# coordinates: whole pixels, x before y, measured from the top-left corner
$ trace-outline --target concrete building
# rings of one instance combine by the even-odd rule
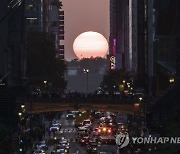
[[[0,4],[0,110],[1,108],[0,117],[0,125],[4,126],[11,136],[10,132],[13,130],[17,131],[18,127],[18,105],[22,102],[18,102],[24,94],[26,91],[25,87],[27,82],[27,78],[25,77],[26,67],[26,59],[24,47],[25,30],[25,26],[24,5],[25,7],[24,1],[13,0],[11,1],[6,0],[2,0]],[[7,140],[5,144],[5,140],[2,140],[2,145],[7,144],[9,139],[5,136]],[[7,149],[3,153],[7,153]],[[1,135],[3,133],[1,130]],[[3,149],[1,147],[1,152]],[[11,147],[11,145],[8,146]]]
[[[103,77],[108,68],[108,60],[106,59],[100,60],[96,59],[94,60],[88,59],[86,60],[82,60],[78,61],[76,60],[69,62],[67,62],[67,66],[68,66],[67,72],[65,75],[65,79],[68,81],[67,90],[68,91],[76,92],[85,93],[88,91],[88,93],[93,93],[96,91],[98,91],[101,81],[102,83]],[[88,72],[84,72],[84,69],[88,69],[89,70]]]
[[[16,86],[23,86],[25,83],[26,78],[25,77],[26,65],[25,61],[24,40],[25,33],[24,6],[24,2],[20,2],[17,0],[15,0],[10,2],[8,1],[3,1],[0,5],[0,37],[1,35],[0,44],[0,83],[1,85]]]
[[[159,1],[155,1],[154,7],[156,12],[155,17],[156,22],[155,33],[155,40],[154,44],[155,48],[154,48],[156,55],[156,68],[155,66],[156,84],[157,94],[161,93],[161,94],[169,88],[172,83],[170,83],[170,80],[174,79],[174,81],[178,83],[179,79],[179,65],[180,61],[179,48],[179,33],[180,35],[179,28],[178,28],[180,24],[179,22],[180,18],[179,11],[180,2],[176,0],[172,0],[165,2],[161,0],[157,0]]]
[[[43,11],[42,2],[41,0],[31,1],[33,0],[27,0],[26,3],[26,28],[32,30],[38,31],[42,31],[43,27],[43,14],[42,9]]]
[[[153,72],[153,36],[154,36],[153,32],[154,28],[153,19],[153,0],[111,0],[110,7],[110,40],[109,44],[110,48],[110,56],[115,56],[115,69],[125,68],[127,70],[132,72],[132,76],[134,76],[135,82],[137,87],[141,87],[145,88],[147,92],[152,89],[152,83],[150,83],[151,86],[149,87],[149,82],[152,82]]]
[[[119,51],[118,46],[119,48],[118,43],[119,40],[118,35],[118,25],[120,22],[120,20],[118,20],[118,13],[120,1],[115,0],[111,0],[110,3],[110,32],[109,43],[109,47],[110,69],[115,70],[113,69],[118,69],[122,68],[122,53]]]
[[[57,52],[57,57],[61,59],[62,60],[64,60],[64,12],[62,9],[62,4],[61,0],[27,0],[26,5],[26,13],[27,29],[31,29],[37,31],[41,31],[48,32],[53,34],[55,39],[55,45]]]

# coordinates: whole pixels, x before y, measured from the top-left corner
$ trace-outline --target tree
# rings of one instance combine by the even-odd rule
[[[100,68],[105,68],[103,69],[107,70],[108,60],[104,58],[99,57],[93,58],[94,57],[90,58],[84,58],[80,60],[76,59],[72,60],[71,62],[67,62],[67,65],[70,67],[75,67],[80,68],[79,73],[83,73],[83,69],[89,69],[91,73],[94,72],[92,73],[96,73],[98,72]]]
[[[48,83],[52,83],[52,86],[58,88],[62,90],[66,87],[66,83],[64,79],[64,73],[66,69],[66,66],[63,61],[62,61],[55,57],[57,52],[55,48],[55,44],[53,35],[45,32],[37,32],[31,31],[27,33],[27,41],[26,45],[27,57],[27,77],[28,75],[30,81],[30,85],[33,85],[38,86],[43,85],[43,81],[47,79]]]
[[[103,81],[102,81],[100,86],[105,90],[110,91],[110,92],[119,90],[119,85],[123,83],[123,80],[126,80],[128,82],[130,79],[129,71],[128,73],[125,69],[122,69],[118,70],[111,70],[107,72],[106,73],[103,78]]]

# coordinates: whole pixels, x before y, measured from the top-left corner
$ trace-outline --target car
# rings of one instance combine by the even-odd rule
[[[34,154],[45,154],[45,151],[40,149],[36,149],[33,153]]]
[[[59,141],[59,146],[65,147],[64,148],[68,153],[69,151],[70,146],[68,140],[66,139],[61,139],[63,140]]]
[[[83,127],[87,129],[87,131],[91,132],[92,130],[92,125],[90,124],[85,124]]]
[[[84,136],[86,137],[81,138],[80,142],[81,146],[86,146],[89,142],[90,137],[88,136]]]
[[[53,126],[57,126],[61,127],[61,124],[58,122],[52,122],[51,126],[52,125]]]
[[[84,136],[88,136],[89,133],[87,128],[83,127],[78,127],[76,134],[76,142],[80,142],[80,141]]]
[[[59,131],[60,129],[60,127],[58,126],[51,126],[50,129],[50,131],[55,132]]]
[[[104,127],[99,127],[98,130],[98,135],[112,135],[112,131],[111,127],[103,126]]]
[[[68,151],[69,151],[70,145],[67,139],[64,139],[59,142],[59,146],[65,147],[63,148],[66,149]]]
[[[38,149],[45,150],[48,150],[48,146],[46,142],[47,141],[42,141],[40,142],[36,145],[37,150]]]
[[[61,127],[61,123],[56,120],[54,120],[51,122],[51,126],[57,126]]]
[[[87,119],[82,122],[82,126],[84,126],[88,124],[91,125],[92,124],[90,119]]]
[[[123,123],[118,123],[117,126],[117,133],[124,132],[128,132],[128,128],[127,124]]]
[[[75,119],[75,114],[71,113],[70,113],[66,115],[66,118],[69,119]]]
[[[64,147],[57,145],[53,150],[51,153],[52,154],[68,154],[69,152],[65,149],[64,148]]]
[[[97,143],[93,142],[89,144],[88,144],[86,148],[88,153],[97,153],[98,145]]]
[[[116,144],[115,139],[115,137],[113,136],[107,135],[109,136],[100,136],[99,139],[98,144],[101,145],[105,144],[106,146],[106,144],[115,145]]]
[[[93,132],[92,130],[92,135],[94,136],[98,136],[99,135],[98,132],[98,128],[94,128]]]

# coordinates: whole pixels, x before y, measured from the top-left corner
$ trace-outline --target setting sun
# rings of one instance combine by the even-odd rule
[[[98,57],[102,57],[103,59],[106,55],[108,51],[108,43],[105,37],[101,34],[96,32],[90,31],[80,34],[77,38],[76,38],[73,44],[73,49],[76,55],[79,59],[85,58],[89,58],[94,57],[92,58]]]

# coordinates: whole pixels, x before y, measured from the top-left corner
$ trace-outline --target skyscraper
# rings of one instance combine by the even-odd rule
[[[62,60],[64,60],[64,42],[63,44],[64,36],[64,12],[62,9],[62,4],[61,0],[27,0],[26,5],[26,13],[27,29],[31,29],[35,31],[42,31],[46,32],[51,33],[54,35],[55,45],[57,52],[57,57]]]
[[[134,77],[135,81],[137,87],[144,87],[148,92],[148,82],[149,76],[153,76],[153,1],[147,0],[111,0],[110,7],[110,40],[109,44],[110,48],[110,57],[115,56],[115,69],[125,68],[127,71],[131,71]]]

